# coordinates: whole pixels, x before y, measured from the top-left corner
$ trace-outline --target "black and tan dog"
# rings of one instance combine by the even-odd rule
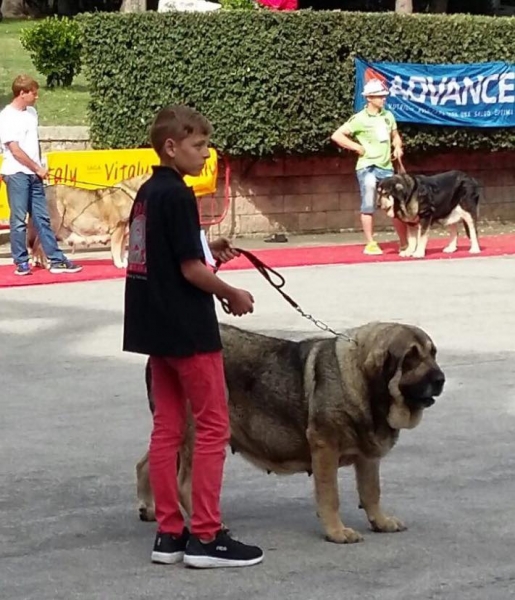
[[[435,345],[426,333],[417,327],[392,323],[371,323],[350,331],[353,341],[337,338],[316,338],[297,342],[265,336],[221,324],[230,419],[232,449],[263,470],[281,474],[305,472],[314,476],[317,511],[328,540],[337,543],[361,542],[361,535],[343,524],[339,514],[338,467],[354,465],[361,507],[365,510],[372,529],[379,532],[403,531],[405,527],[399,519],[383,513],[380,503],[379,461],[394,447],[401,429],[411,429],[419,424],[424,410],[432,405],[443,389],[445,377],[437,362]],[[191,468],[194,432],[191,417],[180,453],[178,475],[181,505],[191,515]],[[141,520],[154,520],[154,502],[148,475],[148,456],[144,455],[136,467]],[[149,368],[147,364],[147,388],[152,409]]]
[[[470,243],[470,253],[480,253],[477,230],[479,194],[479,183],[462,171],[451,171],[431,176],[400,174],[388,177],[379,182],[377,188],[377,207],[386,211],[388,216],[397,218],[408,225],[408,247],[401,251],[401,256],[424,258],[430,229],[434,223],[439,223],[449,228],[451,239],[443,252],[452,253],[457,250],[458,224],[462,220]]]

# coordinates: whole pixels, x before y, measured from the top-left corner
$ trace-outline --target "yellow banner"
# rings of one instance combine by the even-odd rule
[[[152,149],[129,149],[125,150],[56,151],[49,152],[43,157],[49,170],[48,185],[63,184],[88,189],[97,189],[119,183],[125,180],[151,172],[151,167],[159,163],[158,157]],[[185,177],[185,182],[193,188],[197,197],[213,194],[216,190],[218,171],[218,161],[217,154],[214,149],[210,149],[210,156],[207,160],[202,173],[196,177]],[[0,221],[8,221],[9,213],[4,182],[0,184]],[[0,154],[0,166],[2,160]]]

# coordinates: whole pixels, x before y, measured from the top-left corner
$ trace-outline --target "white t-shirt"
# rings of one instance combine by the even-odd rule
[[[37,164],[41,165],[38,134],[38,117],[36,109],[32,107],[28,107],[24,110],[18,110],[9,105],[0,112],[0,143],[3,154],[3,160],[0,172],[3,175],[11,175],[17,173],[35,174],[15,159],[6,144],[10,142],[17,142],[22,150]]]

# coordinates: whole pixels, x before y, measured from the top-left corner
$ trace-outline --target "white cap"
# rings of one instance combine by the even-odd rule
[[[373,79],[368,81],[364,87],[363,96],[388,96],[389,92],[385,85],[381,80],[377,79]]]

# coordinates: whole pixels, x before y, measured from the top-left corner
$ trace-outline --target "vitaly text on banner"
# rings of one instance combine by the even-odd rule
[[[501,62],[462,64],[428,64],[377,62],[368,62],[356,57],[355,111],[361,110],[366,102],[362,94],[365,83],[373,79],[379,79],[385,83],[390,93],[386,105],[398,121],[432,125],[493,128],[515,127],[515,65]]]

